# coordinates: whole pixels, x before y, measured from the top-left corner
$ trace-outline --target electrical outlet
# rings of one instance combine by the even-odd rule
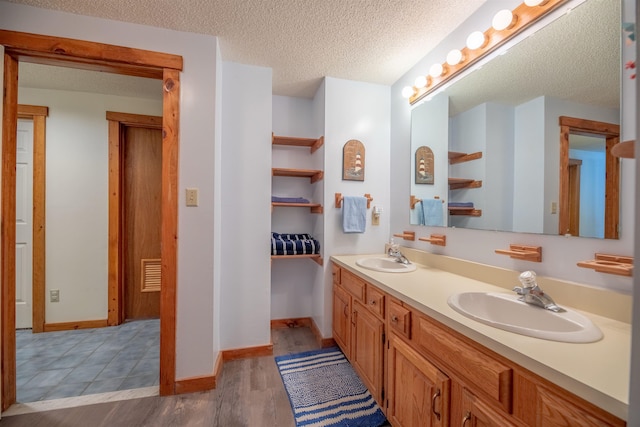
[[[198,189],[196,188],[187,188],[186,191],[186,206],[191,207],[197,207],[198,205]]]
[[[54,290],[50,290],[50,302],[55,303],[59,302],[60,300],[60,291],[56,289]]]

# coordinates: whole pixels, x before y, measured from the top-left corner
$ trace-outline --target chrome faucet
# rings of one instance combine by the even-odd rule
[[[396,262],[398,262],[407,265],[412,263],[402,254],[398,248],[398,245],[392,243],[389,248],[387,254],[391,257],[395,258]]]
[[[538,306],[554,312],[561,312],[566,311],[555,303],[551,297],[543,292],[541,288],[537,285],[535,272],[531,271],[526,271],[520,274],[519,279],[523,287],[514,287],[513,291],[520,295],[519,300],[529,304]]]

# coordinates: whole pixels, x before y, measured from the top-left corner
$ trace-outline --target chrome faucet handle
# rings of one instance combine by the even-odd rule
[[[525,271],[519,275],[519,280],[521,283],[523,288],[530,289],[535,288],[537,287],[536,278],[536,273],[532,271]]]

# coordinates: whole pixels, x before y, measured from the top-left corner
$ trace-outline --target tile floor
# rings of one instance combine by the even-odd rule
[[[154,386],[159,384],[159,339],[160,321],[156,319],[130,322],[113,327],[33,334],[30,330],[16,330],[17,401],[23,403]]]

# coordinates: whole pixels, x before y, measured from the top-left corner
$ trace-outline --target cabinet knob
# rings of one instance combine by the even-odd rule
[[[391,315],[391,319],[390,317],[391,322],[396,323],[398,322],[398,318],[397,315]]]
[[[377,305],[376,304],[376,301],[375,300],[371,300],[369,304],[373,306]]]

